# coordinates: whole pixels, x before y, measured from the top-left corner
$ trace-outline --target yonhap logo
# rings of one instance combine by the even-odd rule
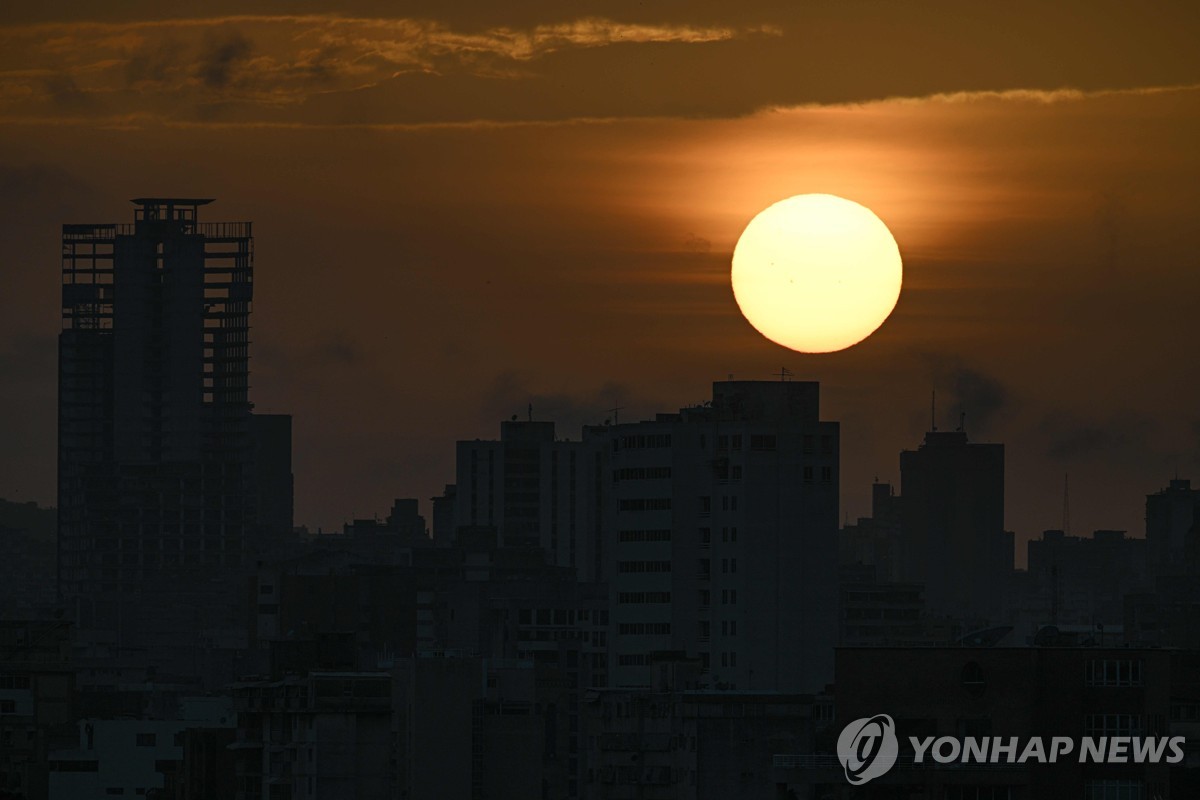
[[[884,713],[852,721],[842,730],[837,743],[837,752],[848,782],[853,785],[861,785],[888,772],[896,762],[899,748],[893,719]]]
[[[1062,736],[1047,737],[989,736],[980,737],[928,736],[923,737],[909,736],[907,741],[912,750],[911,757],[906,754],[905,769],[917,769],[953,764],[1052,764],[1068,761],[1099,764],[1156,763],[1178,764],[1184,761],[1186,739],[1182,736],[1086,736],[1077,738]],[[862,785],[889,772],[897,763],[899,748],[894,719],[886,713],[855,720],[846,725],[838,737],[837,754],[848,782],[853,785]]]

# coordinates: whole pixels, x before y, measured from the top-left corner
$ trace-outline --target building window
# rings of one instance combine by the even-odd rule
[[[1141,715],[1116,713],[1112,714],[1089,714],[1084,717],[1084,730],[1085,736],[1097,737],[1104,736],[1141,736],[1144,731],[1144,722]]]
[[[986,689],[986,685],[982,668],[978,662],[972,661],[963,666],[961,676],[962,686],[972,697],[979,697],[983,695]]]
[[[1085,685],[1090,686],[1108,687],[1119,686],[1143,686],[1143,662],[1139,659],[1092,659],[1085,663]]]
[[[618,604],[669,604],[671,601],[671,592],[652,592],[619,592]]]
[[[775,435],[757,434],[750,435],[750,447],[752,450],[765,451],[774,451],[776,448],[776,439]]]
[[[619,507],[620,511],[644,511],[667,510],[671,509],[671,498],[631,498],[620,500]]]
[[[1142,800],[1145,796],[1143,783],[1136,780],[1106,779],[1104,780],[1092,780],[1085,783],[1084,800]]]
[[[667,573],[671,572],[671,561],[621,561],[618,566],[620,573]]]
[[[810,466],[805,466],[803,469],[803,479],[804,483],[809,484],[813,483],[814,475],[813,468]]]
[[[154,747],[156,744],[156,733],[136,733],[136,745],[140,747]]]

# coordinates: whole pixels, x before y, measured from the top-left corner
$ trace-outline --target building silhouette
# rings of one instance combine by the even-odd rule
[[[1146,536],[1155,568],[1162,573],[1180,573],[1186,568],[1194,570],[1200,567],[1200,532],[1197,528],[1197,517],[1200,510],[1200,489],[1191,488],[1191,481],[1186,479],[1172,479],[1167,487],[1155,493],[1147,495],[1145,508]]]
[[[707,686],[813,692],[830,680],[837,611],[838,423],[819,420],[819,385],[814,382],[715,382],[711,400],[643,421],[585,427],[581,441],[558,440],[552,422],[512,420],[502,423],[500,441],[459,441],[455,483],[435,503],[435,518],[453,503],[456,529],[492,529],[504,546],[541,547],[552,565],[573,568],[579,580],[605,582],[609,588],[608,684],[617,687],[648,686],[652,652],[684,652],[699,660]],[[444,525],[435,523],[435,540],[449,538]]]
[[[1000,611],[1002,596],[1013,565],[1013,535],[1004,529],[1004,445],[971,443],[963,430],[948,432],[930,431],[917,450],[900,452],[902,556],[899,579],[924,585],[927,608],[934,614],[969,620],[995,620]]]
[[[456,484],[447,487],[443,497],[434,500],[435,538],[452,542],[454,532],[442,530],[437,518],[453,509],[454,528],[487,527],[494,529],[501,547],[541,547],[554,565],[575,567],[582,581],[597,580],[602,571],[603,542],[598,529],[598,510],[603,487],[597,484],[600,449],[597,442],[558,440],[553,421],[512,420],[502,422],[500,440],[458,441],[456,452]]]
[[[604,441],[611,489],[603,510],[610,565],[607,575],[612,613],[610,672],[613,687],[649,685],[649,652],[680,651],[697,656],[713,687],[751,690],[816,691],[832,678],[832,647],[836,640],[839,423],[819,419],[819,384],[799,381],[715,381],[711,401],[648,421],[587,430]]]
[[[120,604],[158,583],[185,583],[209,573],[241,568],[269,532],[291,531],[290,417],[253,415],[249,394],[250,313],[253,283],[253,242],[250,222],[199,222],[199,211],[209,199],[138,198],[133,224],[64,224],[62,231],[62,329],[59,341],[58,575],[60,596],[85,627],[120,628]]]

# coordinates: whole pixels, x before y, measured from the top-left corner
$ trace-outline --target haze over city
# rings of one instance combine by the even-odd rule
[[[4,438],[0,483],[10,497],[52,503],[58,223],[127,217],[128,197],[156,195],[219,197],[219,218],[255,220],[258,247],[252,396],[259,410],[295,413],[298,522],[333,528],[351,516],[383,513],[396,492],[431,498],[451,476],[453,439],[495,436],[498,422],[528,407],[571,437],[619,405],[626,420],[697,400],[715,378],[767,378],[782,367],[822,383],[830,416],[843,421],[843,512],[866,514],[871,478],[897,479],[897,451],[918,445],[936,388],[941,427],[955,427],[963,410],[971,437],[1009,445],[1007,524],[1022,540],[1061,523],[1063,474],[1071,473],[1073,524],[1142,532],[1139,496],[1198,469],[1195,361],[1181,355],[1199,272],[1190,230],[1200,204],[1197,15],[1190,5],[851,3],[563,7],[557,4],[409,8],[400,19],[373,3],[270,7],[244,17],[239,5],[124,4],[8,7],[0,33],[0,236],[6,252],[6,290],[0,297]],[[862,345],[829,356],[797,356],[761,338],[738,313],[728,287],[729,254],[740,230],[758,210],[786,196],[812,191],[840,194],[870,207],[892,228],[905,259],[905,288],[892,318]]]

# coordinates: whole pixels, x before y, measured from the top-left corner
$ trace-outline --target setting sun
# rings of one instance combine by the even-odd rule
[[[897,304],[902,281],[902,263],[895,239],[880,218],[860,204],[828,194],[804,194],[785,199],[760,212],[744,230],[734,250],[731,278],[735,298],[746,319],[768,339],[799,352],[824,353],[845,349],[865,339],[881,325]]]

